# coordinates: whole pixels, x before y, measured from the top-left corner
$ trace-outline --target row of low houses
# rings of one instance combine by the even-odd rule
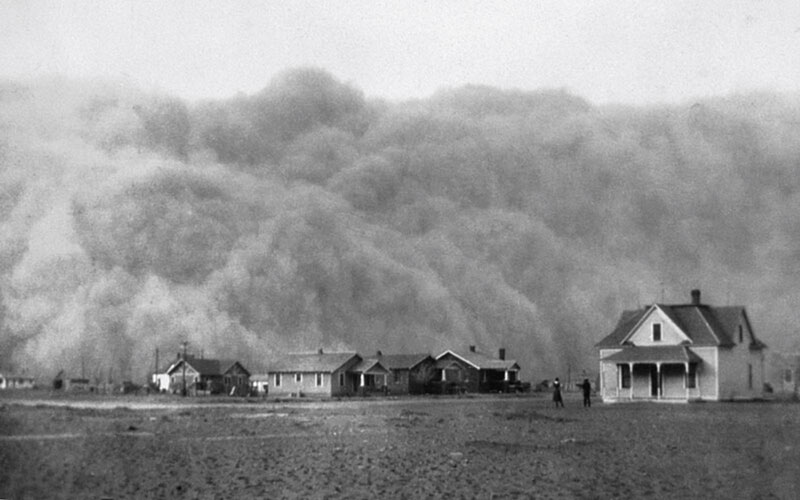
[[[765,344],[757,338],[744,306],[717,307],[702,303],[700,290],[692,290],[690,302],[681,304],[656,303],[637,310],[623,312],[612,332],[596,344],[599,356],[599,393],[604,402],[639,401],[678,401],[751,399],[761,397],[768,385],[765,363]],[[473,392],[506,392],[520,389],[519,363],[506,357],[503,348],[494,357],[480,352],[471,345],[465,353],[447,350],[434,357],[427,353],[362,355],[356,352],[323,352],[285,354],[264,373],[252,373],[237,360],[221,360],[179,355],[166,369],[154,375],[152,382],[158,390],[173,393],[245,395],[249,394],[341,396],[372,393],[403,394]],[[800,375],[800,354],[778,353],[772,358],[772,380],[776,391],[797,394]],[[0,374],[0,389],[33,386],[33,378]],[[56,378],[54,388],[80,388],[88,386],[88,380],[66,378],[62,372]]]
[[[164,372],[154,375],[153,382],[158,390],[175,393],[202,394],[270,394],[276,396],[326,396],[330,397],[378,393],[395,395],[406,394],[476,392],[507,392],[521,390],[526,386],[519,381],[519,364],[514,360],[506,358],[504,349],[500,349],[496,358],[487,355],[470,346],[467,352],[446,351],[435,357],[428,354],[385,354],[378,352],[373,356],[363,356],[356,352],[331,352],[291,353],[283,356],[263,374],[252,374],[239,362],[179,356]]]

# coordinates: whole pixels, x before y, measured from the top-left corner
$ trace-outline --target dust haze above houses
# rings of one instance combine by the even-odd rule
[[[791,94],[752,93],[660,106],[598,105],[562,90],[509,90],[466,85],[405,102],[376,99],[320,68],[286,70],[257,92],[218,100],[188,101],[121,83],[65,79],[3,80],[0,90],[0,365],[49,375],[61,369],[140,380],[153,368],[153,351],[176,353],[183,339],[209,357],[234,357],[257,370],[280,352],[322,349],[433,353],[475,345],[489,353],[502,347],[521,364],[524,378],[550,378],[571,370],[597,370],[593,344],[610,332],[622,310],[658,302],[687,302],[689,289],[700,288],[707,303],[745,305],[759,337],[775,350],[795,347],[800,275],[800,98]]]

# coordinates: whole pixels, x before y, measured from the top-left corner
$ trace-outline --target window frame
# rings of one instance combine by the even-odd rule
[[[281,373],[275,373],[275,377],[274,384],[275,382],[275,387],[280,387],[281,385]]]
[[[663,338],[663,334],[662,323],[653,323],[651,326],[651,336],[652,342],[662,342]]]
[[[302,383],[303,381],[303,376],[302,372],[299,372],[295,373],[295,382],[298,383]]]
[[[323,385],[323,375],[320,371],[315,374],[315,386],[318,387],[322,387]]]

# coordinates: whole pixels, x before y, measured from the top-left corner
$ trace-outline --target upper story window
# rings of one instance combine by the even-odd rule
[[[662,333],[661,326],[663,326],[659,323],[654,323],[652,326],[652,338],[653,342],[660,342],[662,339]]]

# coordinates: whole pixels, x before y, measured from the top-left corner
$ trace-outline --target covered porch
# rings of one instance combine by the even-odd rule
[[[615,366],[616,380],[612,387],[606,379],[606,385],[603,389],[603,397],[619,401],[649,400],[658,401],[688,401],[698,396],[698,372],[702,364],[702,358],[685,346],[635,346],[626,348],[603,359],[605,366]]]
[[[377,359],[366,359],[357,365],[350,371],[354,376],[356,385],[355,389],[358,394],[365,394],[377,392],[387,393],[389,371]]]

